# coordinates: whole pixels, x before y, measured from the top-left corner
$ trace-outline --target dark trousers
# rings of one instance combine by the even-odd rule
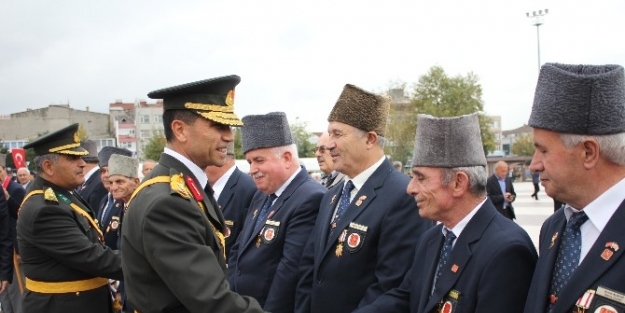
[[[535,198],[536,198],[537,201],[538,199],[537,193],[540,191],[539,185],[538,183],[533,183],[534,188],[534,192],[531,196]]]

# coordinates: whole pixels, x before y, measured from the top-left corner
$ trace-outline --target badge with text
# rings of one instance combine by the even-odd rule
[[[266,244],[270,244],[274,242],[278,235],[279,230],[280,226],[280,221],[268,220],[266,222],[264,227],[261,233],[262,233],[262,238],[264,243]]]
[[[349,226],[347,230],[346,242],[346,246],[347,250],[351,253],[356,253],[363,246],[366,236],[368,228],[367,226],[351,222],[350,222]]]
[[[607,287],[599,286],[596,291],[594,295],[594,299],[592,299],[592,303],[590,304],[588,312],[607,313],[625,313],[625,294],[621,292],[606,288]]]
[[[119,216],[114,216],[110,218],[112,219],[111,220],[110,227],[113,230],[117,230],[119,226],[120,220]]]
[[[460,294],[461,293],[455,290],[451,290],[438,304],[438,307],[437,312],[442,313],[453,313],[455,310],[457,306],[458,301]]]

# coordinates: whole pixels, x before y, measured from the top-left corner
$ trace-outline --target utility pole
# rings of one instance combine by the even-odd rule
[[[540,41],[539,28],[544,22],[543,18],[547,13],[548,15],[548,9],[543,9],[545,10],[532,11],[531,13],[529,12],[526,13],[526,16],[533,19],[532,26],[536,26],[537,34],[537,41],[538,61],[538,69],[540,73],[541,62],[540,59]]]

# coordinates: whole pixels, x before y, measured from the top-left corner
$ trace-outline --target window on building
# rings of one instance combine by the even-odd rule
[[[162,123],[162,115],[155,115],[153,116],[154,118],[154,123]]]
[[[151,132],[148,130],[141,130],[141,137],[144,138],[150,138],[151,136]]]
[[[140,123],[147,124],[151,123],[150,122],[150,116],[148,115],[141,115],[140,118]]]

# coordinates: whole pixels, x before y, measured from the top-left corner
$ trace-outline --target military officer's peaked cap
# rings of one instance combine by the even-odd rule
[[[27,144],[22,148],[26,149],[33,148],[36,156],[39,156],[52,153],[59,154],[85,156],[89,154],[89,152],[80,146],[80,140],[78,136],[79,123],[75,123],[62,129],[46,135],[35,140]]]
[[[153,91],[148,94],[148,97],[155,99],[163,99],[163,107],[165,111],[170,110],[190,110],[209,120],[222,124],[233,126],[243,126],[242,121],[238,118],[234,112],[234,90],[240,81],[240,77],[236,75],[229,75],[185,84]]]

